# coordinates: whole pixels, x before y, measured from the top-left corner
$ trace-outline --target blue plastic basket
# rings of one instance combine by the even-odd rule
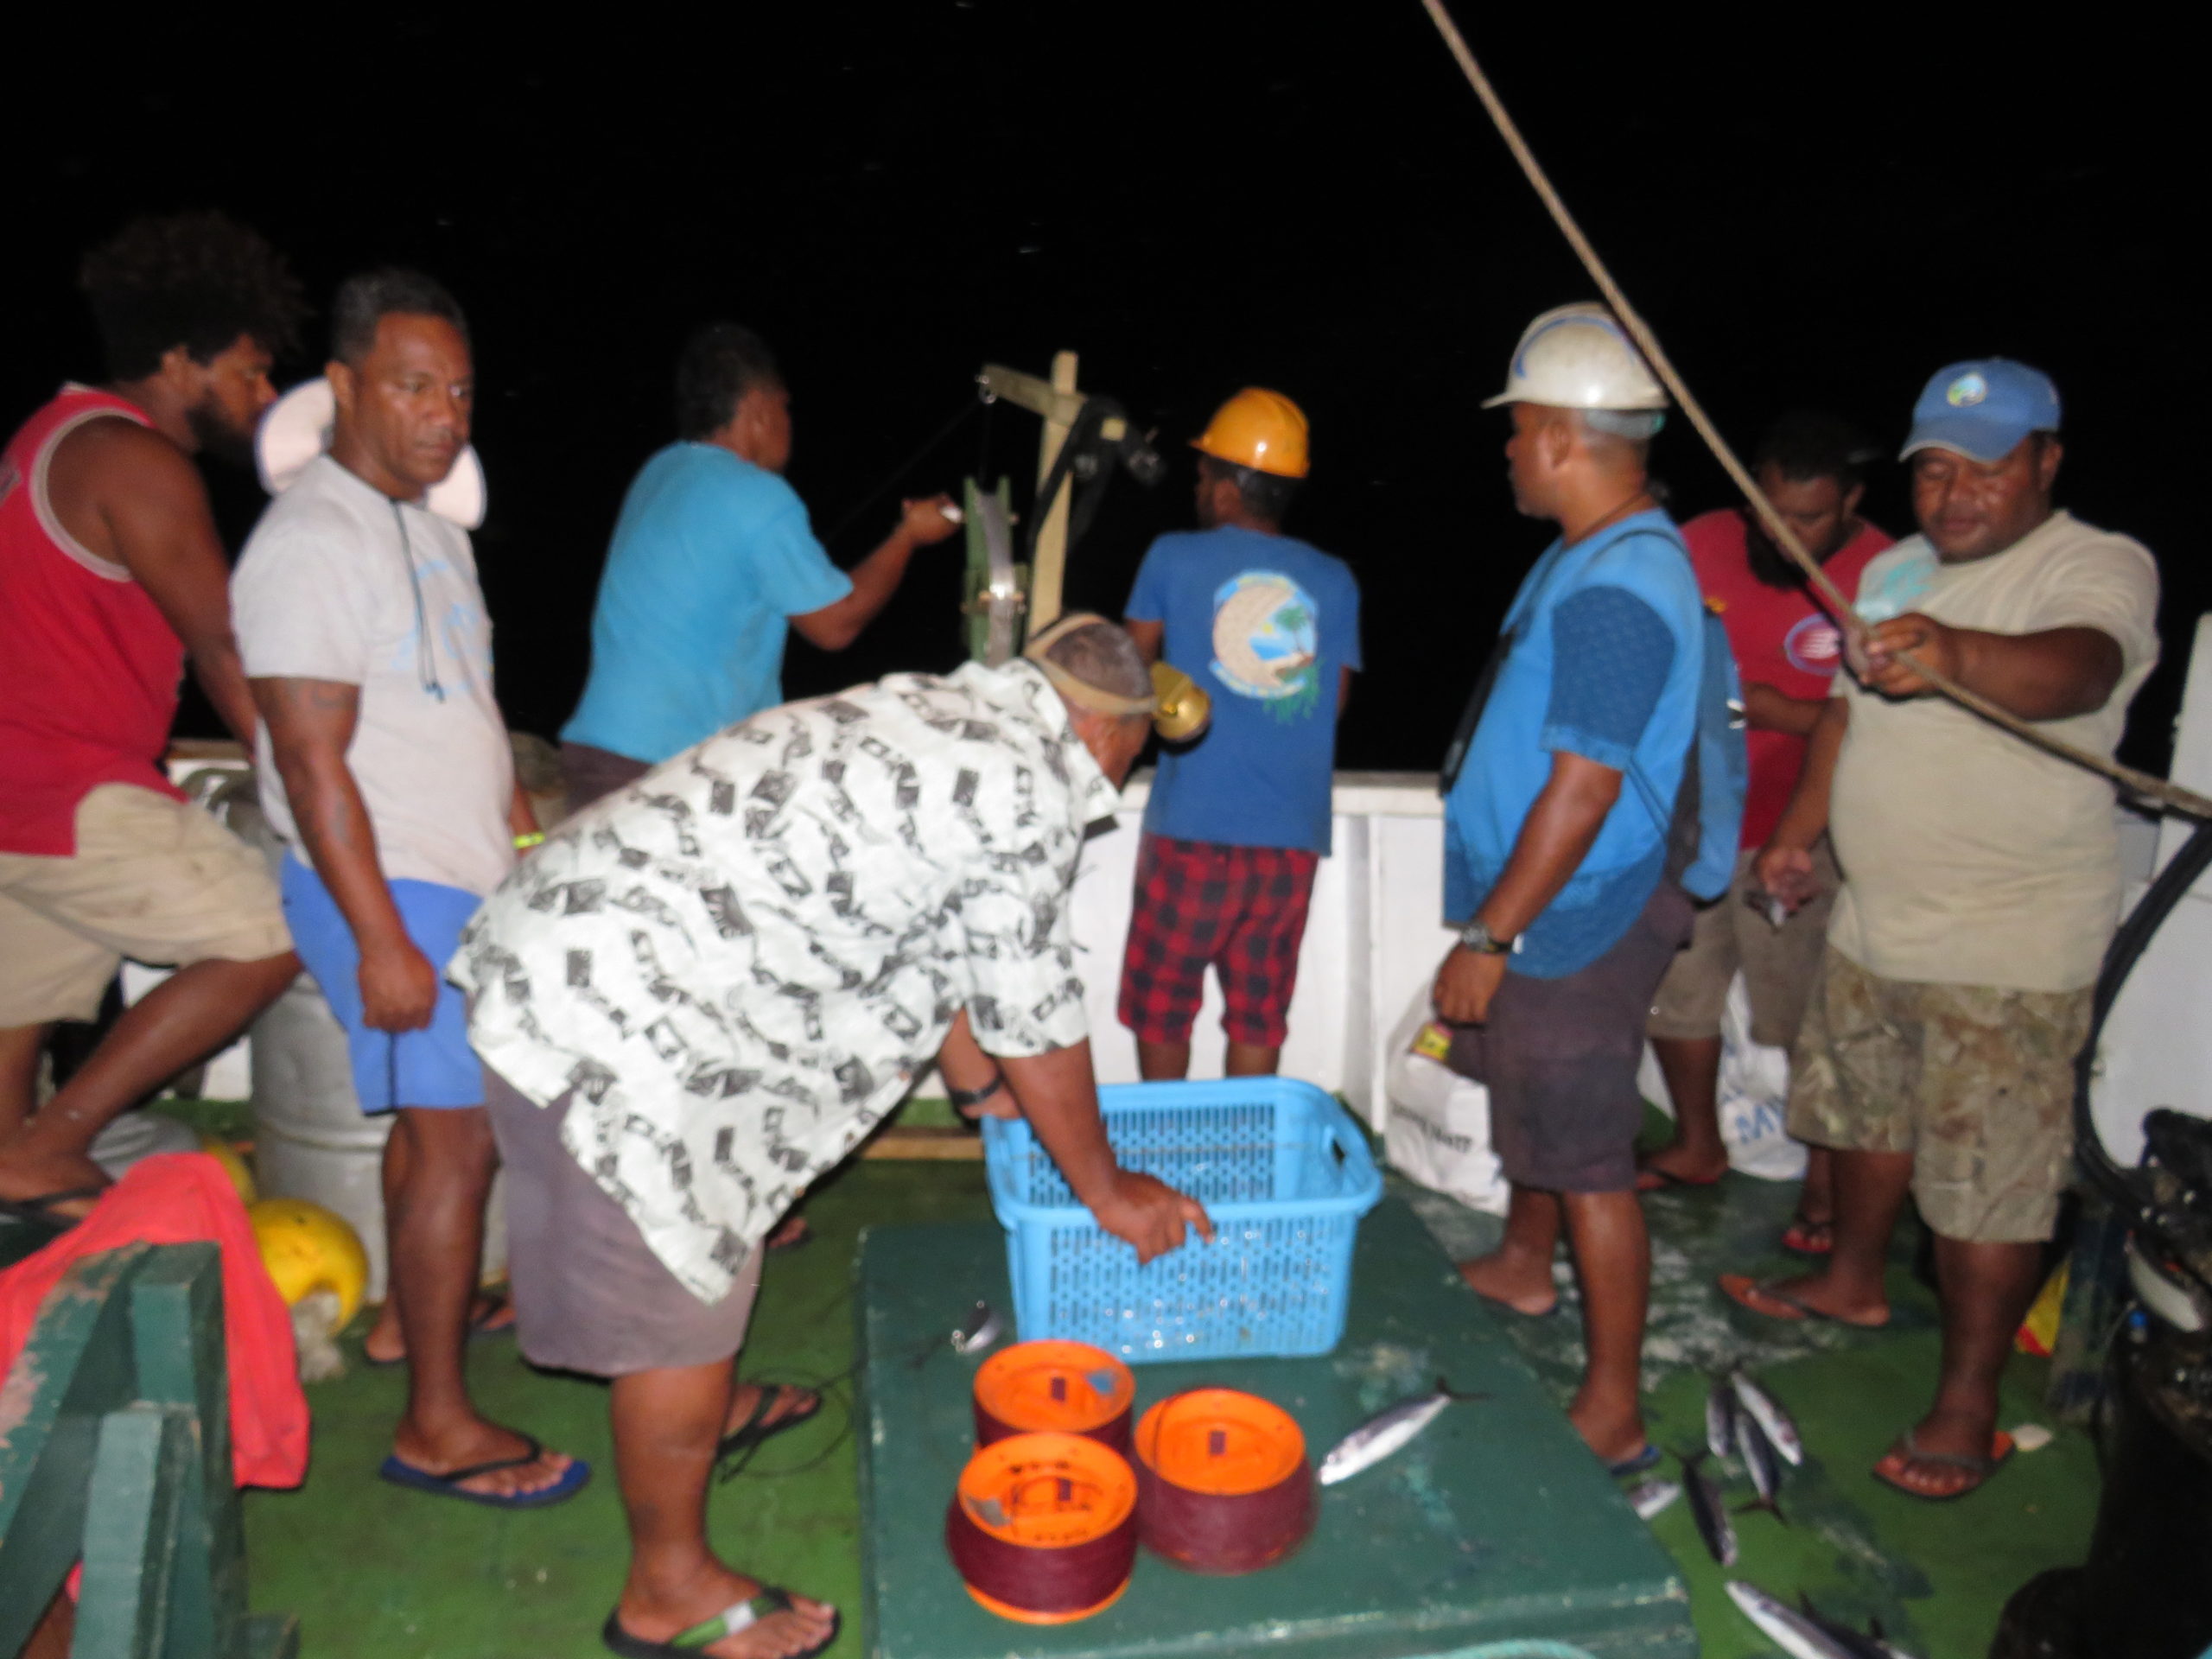
[[[1343,1334],[1357,1222],[1381,1198],[1382,1182],[1363,1135],[1332,1096],[1309,1084],[1274,1077],[1108,1087],[1099,1092],[1108,1136],[1122,1166],[1151,1174],[1204,1202],[1217,1230],[1211,1245],[1198,1238],[1141,1268],[1131,1246],[1098,1228],[1023,1120],[986,1119],[983,1138],[993,1207],[1008,1235],[1008,1261],[1020,1338],[1084,1340],[1135,1363],[1247,1356],[1313,1356],[1330,1351]]]

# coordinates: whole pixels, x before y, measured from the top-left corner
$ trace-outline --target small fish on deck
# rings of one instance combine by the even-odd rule
[[[1487,1394],[1454,1391],[1439,1376],[1434,1392],[1402,1401],[1383,1409],[1351,1431],[1332,1447],[1322,1462],[1317,1478],[1323,1486],[1334,1484],[1386,1459],[1420,1434],[1450,1403],[1487,1399]]]
[[[1786,1520],[1778,1507],[1777,1496],[1782,1479],[1781,1467],[1776,1451],[1756,1418],[1748,1412],[1738,1415],[1734,1426],[1737,1451],[1757,1495],[1754,1502],[1739,1509],[1738,1514],[1764,1510],[1786,1525]]]
[[[1707,1395],[1705,1409],[1706,1444],[1714,1459],[1726,1459],[1734,1451],[1735,1423],[1740,1410],[1731,1379],[1724,1376],[1715,1378]]]
[[[1737,1558],[1738,1541],[1717,1483],[1704,1466],[1710,1454],[1706,1452],[1679,1454],[1684,1474],[1684,1487],[1699,1535],[1714,1560],[1724,1567],[1732,1566]]]
[[[1730,1580],[1726,1586],[1729,1595],[1746,1618],[1793,1659],[1907,1659],[1878,1636],[1859,1633],[1817,1614],[1806,1601],[1804,1612],[1796,1611],[1747,1582]]]
[[[1803,1445],[1793,1420],[1775,1397],[1739,1367],[1730,1373],[1729,1382],[1740,1406],[1754,1418],[1774,1449],[1794,1467],[1802,1464]]]

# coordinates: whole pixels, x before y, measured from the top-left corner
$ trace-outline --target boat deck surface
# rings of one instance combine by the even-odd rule
[[[1656,1194],[1649,1202],[1657,1271],[1645,1378],[1651,1434],[1670,1450],[1700,1444],[1707,1370],[1739,1359],[1751,1367],[1797,1417],[1809,1451],[1782,1495],[1788,1526],[1763,1513],[1738,1517],[1742,1559],[1725,1575],[1699,1545],[1686,1504],[1677,1502],[1650,1529],[1688,1586],[1701,1653],[1717,1659],[1773,1652],[1722,1592],[1724,1576],[1745,1577],[1789,1599],[1807,1590],[1827,1613],[1883,1618],[1892,1641],[1922,1659],[1983,1659],[2005,1599],[2034,1572],[2083,1559],[2094,1516],[2097,1472],[2088,1438],[2063,1428],[2048,1449],[2018,1457],[1982,1491],[1950,1505],[1923,1504],[1876,1483],[1867,1471],[1899,1430],[1926,1408],[1938,1350],[1931,1298],[1910,1274],[1910,1242],[1902,1243],[1891,1280],[1897,1318],[1885,1332],[1776,1325],[1733,1310],[1711,1286],[1717,1270],[1786,1270],[1772,1247],[1795,1191],[1732,1176],[1718,1188]],[[576,1500],[550,1510],[509,1513],[422,1496],[377,1481],[404,1375],[358,1363],[362,1319],[348,1338],[349,1375],[314,1387],[314,1467],[300,1491],[251,1494],[245,1505],[253,1605],[301,1616],[304,1653],[323,1659],[472,1659],[480,1655],[588,1659],[621,1582],[626,1553],[601,1384],[530,1370],[506,1339],[476,1344],[468,1362],[478,1399],[491,1413],[594,1464],[594,1480]],[[711,1498],[713,1536],[726,1558],[768,1580],[833,1601],[846,1611],[834,1659],[870,1652],[865,1624],[854,1388],[855,1263],[862,1228],[912,1223],[976,1223],[989,1217],[980,1164],[863,1162],[850,1166],[809,1201],[814,1243],[771,1260],[742,1371],[750,1377],[829,1384],[830,1401],[816,1422],[777,1440]],[[1516,1348],[1556,1402],[1566,1400],[1580,1359],[1578,1324],[1569,1296],[1557,1316],[1522,1320],[1457,1298],[1465,1319],[1488,1322]],[[1496,1237],[1496,1221],[1394,1182],[1450,1255],[1468,1254]],[[2007,1376],[2005,1423],[2044,1422],[2043,1363],[2018,1357]],[[1027,1650],[1011,1626],[1006,1652]],[[1750,1497],[1738,1474],[1731,1501]]]

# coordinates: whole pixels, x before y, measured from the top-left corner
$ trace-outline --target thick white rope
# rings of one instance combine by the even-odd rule
[[[1774,541],[1800,569],[1840,624],[1862,636],[1867,626],[1775,508],[1710,419],[1669,359],[1655,334],[1631,305],[1563,202],[1440,0],[1421,1],[1524,174],[1611,307],[1684,413],[1751,505]],[[2200,820],[2212,820],[2212,798],[2076,747],[1948,678],[1909,654],[1898,652],[1896,658],[1951,701],[2050,753],[2104,776],[2126,790]]]

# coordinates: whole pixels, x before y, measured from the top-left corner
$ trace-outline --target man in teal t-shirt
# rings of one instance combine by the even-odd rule
[[[811,531],[805,506],[782,475],[792,451],[789,394],[770,350],[754,334],[730,323],[700,328],[685,345],[676,374],[679,441],[652,456],[632,485],[617,522],[594,607],[589,677],[576,711],[562,732],[572,811],[718,731],[783,701],[780,677],[787,623],[823,650],[843,650],[897,591],[913,550],[953,533],[944,496],[906,503],[899,527],[849,575],[836,569]]]
[[[1330,851],[1334,736],[1351,674],[1360,667],[1357,583],[1343,562],[1281,531],[1281,513],[1307,466],[1307,424],[1298,407],[1281,394],[1253,387],[1229,400],[1198,440],[1198,531],[1160,536],[1147,553],[1127,606],[1126,627],[1147,655],[1188,673],[1211,697],[1211,723],[1190,748],[1161,753],[1147,810],[1118,1012],[1136,1039],[1141,1071],[1147,1080],[1183,1077],[1190,1067],[1190,1036],[1210,964],[1222,984],[1228,1076],[1270,1074],[1277,1069],[1318,861]]]

